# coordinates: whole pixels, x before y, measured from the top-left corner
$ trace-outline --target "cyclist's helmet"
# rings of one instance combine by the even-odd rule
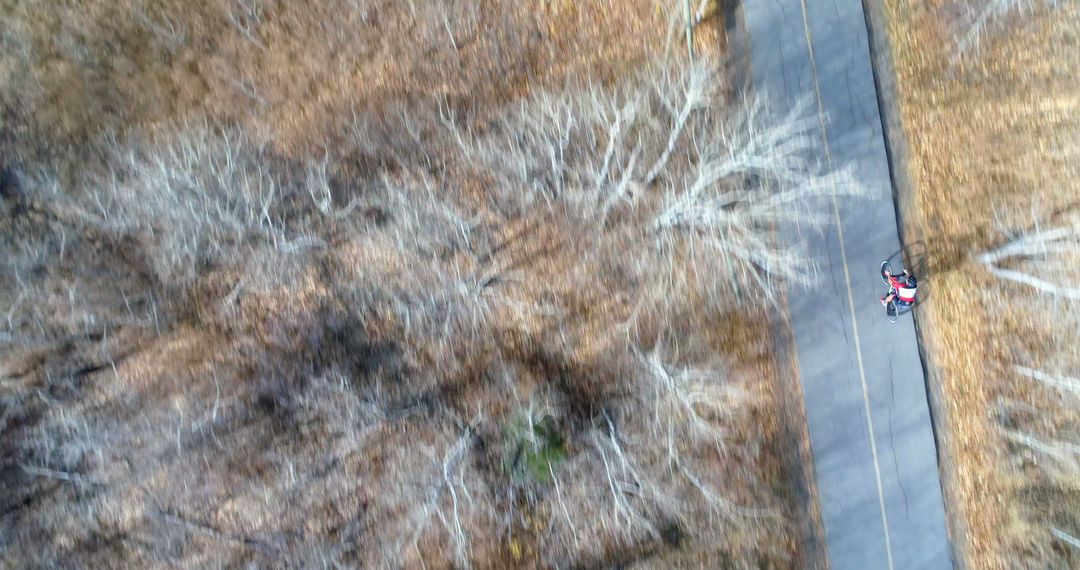
[[[916,288],[917,286],[917,280],[915,276],[910,274],[908,274],[906,282],[906,286],[909,288]]]

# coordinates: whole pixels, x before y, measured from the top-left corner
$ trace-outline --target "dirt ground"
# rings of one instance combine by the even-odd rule
[[[593,433],[598,412],[571,402],[595,389],[618,391],[626,369],[605,367],[617,318],[629,319],[628,302],[558,255],[577,255],[572,237],[526,222],[500,230],[496,252],[525,277],[564,294],[581,316],[569,330],[582,338],[573,351],[550,351],[566,339],[544,338],[535,318],[492,318],[511,360],[499,362],[483,342],[404,358],[377,315],[355,313],[366,300],[361,285],[374,274],[390,279],[421,263],[369,241],[382,214],[358,200],[352,227],[327,209],[319,247],[280,263],[263,260],[243,243],[234,254],[248,263],[232,266],[230,257],[187,272],[139,247],[139,241],[170,223],[171,215],[150,213],[146,232],[119,238],[89,223],[77,204],[95,204],[110,217],[88,179],[123,184],[122,165],[140,160],[132,148],[165,146],[190,161],[187,144],[162,145],[180,131],[253,151],[259,160],[310,183],[327,163],[326,204],[365,194],[375,174],[440,158],[410,154],[449,125],[470,135],[497,127],[495,119],[542,91],[613,82],[684,46],[662,2],[423,2],[348,0],[308,3],[252,0],[206,0],[190,4],[143,0],[95,0],[67,3],[0,0],[0,206],[0,242],[14,253],[0,280],[7,326],[0,337],[3,552],[11,565],[232,566],[265,562],[305,568],[331,562],[409,567],[531,567],[544,561],[581,566],[636,564],[648,567],[799,567],[800,551],[790,519],[799,511],[791,492],[790,428],[761,309],[687,317],[678,328],[692,332],[681,351],[722,363],[739,395],[723,395],[739,412],[715,419],[730,431],[729,448],[702,453],[733,506],[760,505],[765,515],[729,519],[717,514],[667,522],[648,539],[639,527],[617,540],[609,530],[607,508],[571,532],[561,526],[567,511],[600,503],[594,488],[609,465],[581,459],[586,437],[567,442],[565,470],[534,487],[508,485],[499,446],[526,402],[550,402],[560,423]],[[723,40],[715,14],[707,14],[696,35],[700,55],[718,59]],[[397,235],[403,241],[425,239],[420,230]],[[494,514],[473,504],[512,506]],[[468,533],[471,554],[456,550]],[[466,181],[452,191],[477,191]]]
[[[1080,491],[1075,476],[1051,477],[1037,467],[1047,458],[1006,440],[1006,432],[1035,432],[1068,438],[1075,428],[1076,403],[1017,375],[1013,368],[1064,352],[1076,366],[1076,350],[1058,345],[1071,336],[1070,325],[1051,310],[1031,310],[1034,290],[995,279],[974,257],[1006,242],[1010,234],[1066,222],[1080,200],[1077,153],[1080,129],[1080,5],[1065,2],[1012,13],[988,26],[978,48],[959,53],[954,45],[963,33],[956,18],[964,6],[985,4],[945,1],[886,0],[904,132],[908,143],[908,169],[914,193],[913,211],[905,213],[910,261],[923,266],[929,295],[918,315],[939,372],[948,432],[941,434],[943,461],[953,463],[954,477],[945,480],[950,515],[960,519],[961,536],[952,536],[967,568],[1076,567],[1078,550],[1051,535],[1051,527],[1077,532],[1075,513],[1080,511]]]

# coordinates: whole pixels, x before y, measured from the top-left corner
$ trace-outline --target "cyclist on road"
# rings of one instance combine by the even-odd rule
[[[885,297],[880,298],[882,305],[887,306],[889,302],[895,301],[898,308],[906,308],[914,304],[917,290],[917,278],[905,269],[900,277],[892,275],[890,269],[886,269],[883,274],[888,280],[890,288],[889,294]]]

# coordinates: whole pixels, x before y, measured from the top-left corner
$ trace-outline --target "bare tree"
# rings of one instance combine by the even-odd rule
[[[302,186],[289,181],[285,173],[276,166],[267,143],[229,129],[217,134],[208,126],[190,128],[177,136],[148,145],[113,143],[111,169],[106,175],[93,177],[87,181],[87,198],[83,201],[84,221],[148,242],[148,255],[162,283],[189,283],[207,263],[242,261],[245,255],[262,246],[284,252],[325,245],[307,230],[309,211],[317,210],[335,218],[346,214],[331,205],[324,172],[320,165],[313,166],[306,181],[313,186],[306,193]],[[313,199],[305,204],[305,194]]]
[[[808,264],[798,249],[776,242],[775,223],[820,225],[826,221],[823,198],[866,193],[846,169],[824,173],[815,157],[814,124],[803,105],[774,116],[758,101],[731,111],[719,104],[718,74],[706,65],[678,66],[659,66],[617,87],[590,86],[561,95],[539,94],[506,117],[497,132],[463,148],[480,157],[504,189],[499,201],[515,203],[516,212],[539,206],[562,212],[585,233],[599,233],[602,239],[627,239],[623,247],[636,250],[634,274],[661,277],[669,284],[679,283],[688,274],[716,300],[720,289],[756,289],[771,297],[779,278],[790,277]]]

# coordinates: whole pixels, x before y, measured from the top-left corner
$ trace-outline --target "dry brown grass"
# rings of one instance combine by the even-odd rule
[[[939,366],[949,433],[943,434],[945,456],[955,463],[955,481],[946,489],[967,533],[955,536],[970,568],[1075,566],[1077,550],[1050,534],[1051,526],[1076,532],[1080,493],[1075,476],[1070,480],[1050,477],[1039,466],[1048,458],[1006,440],[1006,429],[1035,433],[1047,438],[1070,438],[1077,425],[1075,402],[1015,372],[1015,364],[1070,361],[1074,372],[1078,363],[1064,314],[1037,299],[1033,289],[997,280],[974,257],[1007,241],[1009,232],[1021,233],[1038,224],[1046,228],[1063,222],[1066,213],[1075,210],[1080,199],[1077,152],[1080,129],[1080,8],[1073,2],[1005,18],[978,48],[958,57],[954,49],[956,34],[947,16],[957,2],[887,1],[904,131],[910,146],[909,168],[914,190],[914,210],[907,215],[909,248],[919,242],[931,295],[920,316],[927,324],[929,346]]]
[[[301,4],[276,0],[205,0],[192,5],[150,0],[94,0],[76,3],[4,1],[0,6],[0,24],[5,48],[0,67],[10,105],[19,108],[24,151],[69,156],[109,133],[148,132],[186,122],[240,123],[249,131],[266,133],[287,156],[317,155],[344,144],[342,128],[356,113],[378,121],[442,98],[475,121],[532,89],[586,76],[604,82],[652,57],[664,45],[669,15],[659,2],[545,2],[516,3],[481,0],[437,2],[400,2],[392,0],[338,0]],[[707,33],[700,41],[706,49],[715,36]]]

